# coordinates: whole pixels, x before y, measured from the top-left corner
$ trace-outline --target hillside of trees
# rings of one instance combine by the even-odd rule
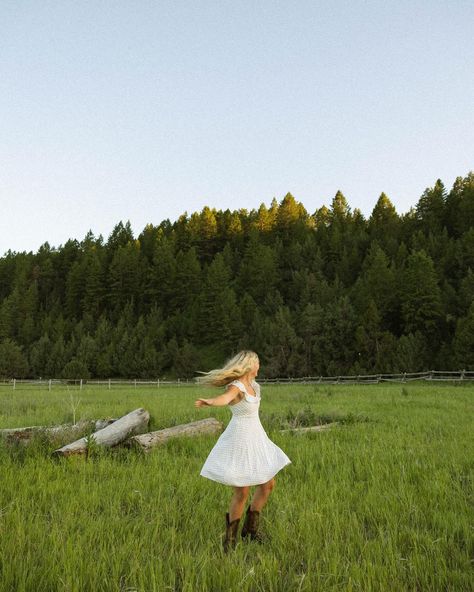
[[[407,213],[399,216],[389,198],[382,192],[368,220],[357,208],[352,211],[344,195],[338,190],[330,205],[310,214],[291,194],[253,210],[222,211],[205,207],[172,223],[167,219],[158,225],[148,224],[138,236],[134,236],[129,222],[117,224],[106,241],[90,231],[81,242],[73,239],[54,249],[46,241],[37,252],[6,252],[0,260],[0,377],[63,377],[192,378],[198,370],[208,370],[243,348],[253,349],[261,356],[261,377],[291,377],[435,370],[474,369],[474,172],[457,178],[449,193],[439,178]]]

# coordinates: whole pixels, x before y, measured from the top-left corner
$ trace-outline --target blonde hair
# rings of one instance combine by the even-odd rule
[[[196,384],[203,386],[223,386],[235,379],[239,378],[251,370],[259,360],[258,356],[253,350],[242,350],[234,356],[226,361],[223,367],[206,372],[196,371],[205,376],[195,377]]]

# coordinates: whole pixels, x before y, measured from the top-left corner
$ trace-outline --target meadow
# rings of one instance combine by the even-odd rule
[[[474,420],[474,384],[414,383],[404,384],[356,385],[262,385],[261,420],[270,438],[287,453],[293,463],[276,475],[276,485],[262,513],[261,524],[267,543],[242,542],[226,556],[220,548],[232,489],[199,476],[200,469],[218,436],[174,439],[147,454],[122,447],[93,450],[88,457],[52,458],[51,453],[59,442],[39,436],[28,445],[0,443],[0,590],[16,592],[154,591],[369,592],[391,591],[466,592],[474,589]],[[73,421],[73,404],[77,404],[76,419],[118,417],[142,406],[151,413],[149,431],[212,416],[227,424],[231,416],[229,408],[194,408],[195,398],[216,396],[223,390],[192,387],[131,388],[37,389],[0,388],[0,428],[67,423]],[[330,430],[301,434],[279,432],[284,427],[334,421],[341,422]]]

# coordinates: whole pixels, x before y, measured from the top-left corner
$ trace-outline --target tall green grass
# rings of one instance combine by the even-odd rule
[[[374,591],[474,591],[474,456],[473,452],[474,386],[410,383],[406,385],[262,386],[261,420],[271,439],[286,452],[293,462],[276,476],[276,486],[262,512],[261,525],[269,541],[262,545],[242,541],[230,555],[223,555],[220,542],[233,489],[201,477],[198,472],[218,436],[175,439],[147,454],[123,448],[94,450],[88,457],[52,458],[51,450],[67,442],[38,437],[28,445],[0,443],[0,589],[17,592],[152,591]],[[0,390],[0,428],[72,422],[71,394],[77,405],[76,418],[118,417],[140,406],[151,413],[150,431],[214,415],[226,424],[231,416],[229,408],[194,408],[194,399],[220,393],[193,387],[114,390],[87,387],[83,390]],[[327,431],[301,434],[278,432],[283,427],[335,421],[341,424]]]

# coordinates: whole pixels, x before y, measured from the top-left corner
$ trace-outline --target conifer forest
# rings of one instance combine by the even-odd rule
[[[261,375],[266,378],[469,369],[474,369],[474,172],[470,172],[447,189],[439,178],[405,214],[398,213],[387,195],[381,193],[367,220],[359,209],[352,210],[345,196],[338,190],[330,204],[311,213],[289,192],[279,203],[274,197],[269,208],[263,202],[257,210],[236,209],[223,211],[204,207],[201,212],[183,213],[175,223],[167,219],[156,225],[150,223],[135,237],[129,221],[116,224],[107,240],[90,230],[82,241],[72,239],[56,248],[45,242],[36,253],[7,251],[0,259],[0,376],[4,378],[106,378],[193,378],[243,348],[255,350],[261,358]]]

